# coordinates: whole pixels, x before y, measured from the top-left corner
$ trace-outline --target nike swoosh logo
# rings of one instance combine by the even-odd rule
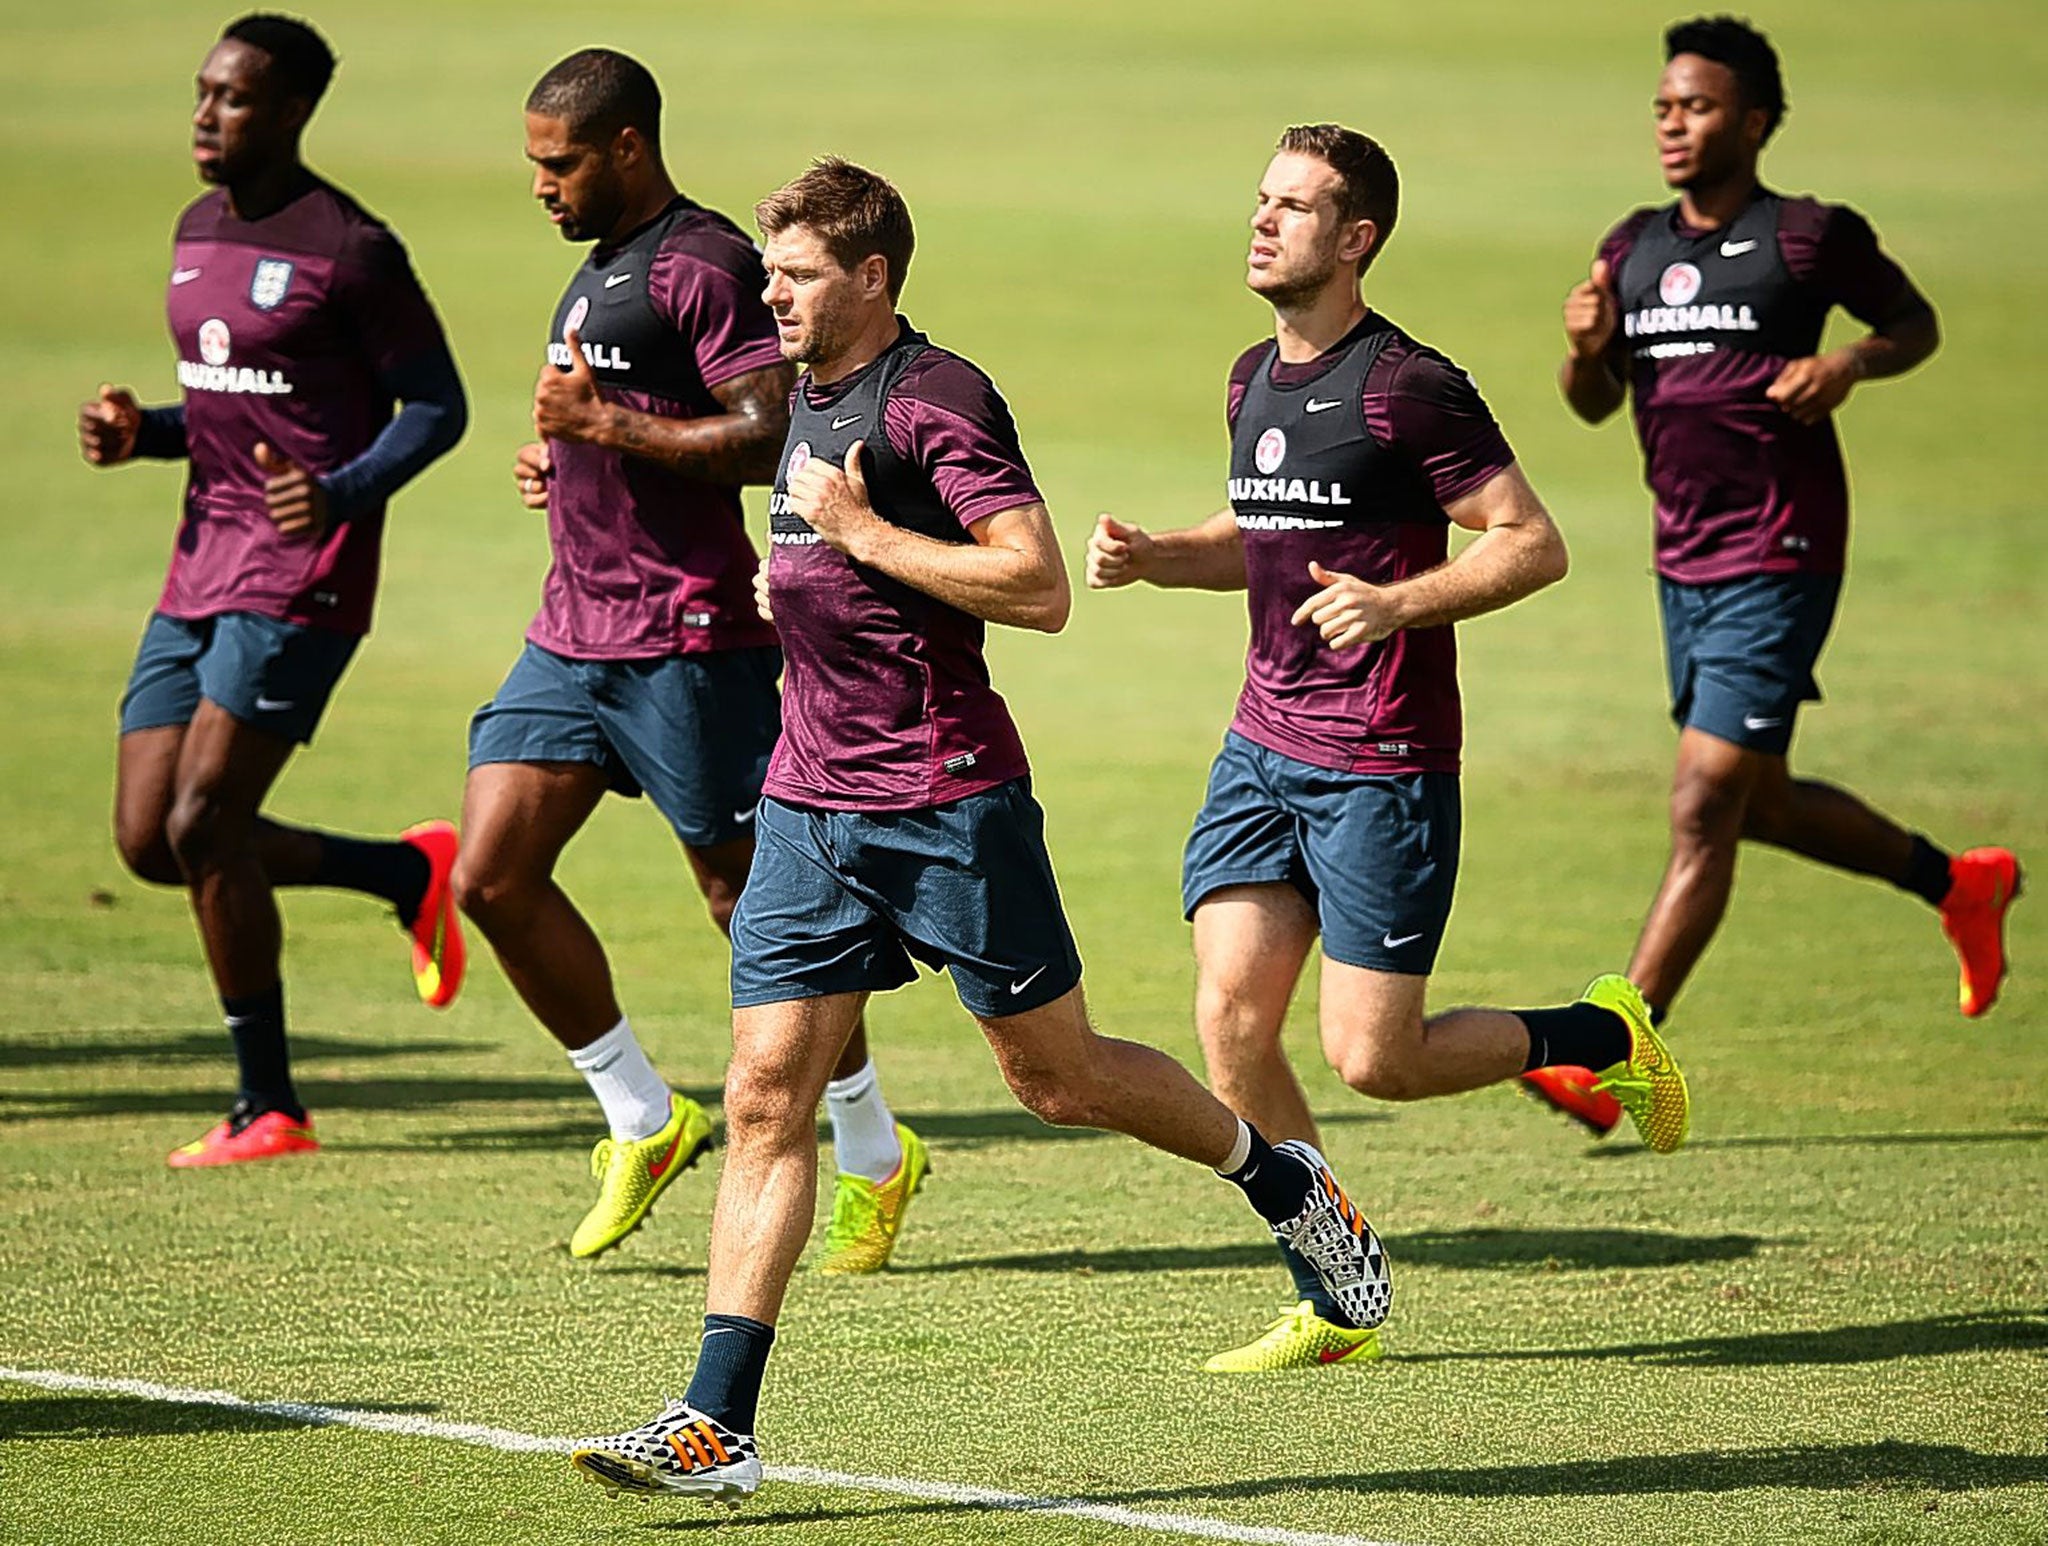
[[[1722,241],[1719,254],[1725,258],[1733,258],[1744,254],[1756,248],[1759,244],[1756,238],[1739,242]]]
[[[754,820],[758,808],[758,804],[742,810],[734,810],[733,819],[735,823],[744,824]]]
[[[1743,721],[1744,727],[1749,730],[1758,731],[1779,726],[1784,722],[1783,717],[1762,717],[1745,714]]]
[[[863,413],[844,417],[835,417],[831,422],[830,428],[835,431],[857,422],[864,417]]]
[[[1396,939],[1390,934],[1383,936],[1383,947],[1393,949],[1413,942],[1423,937],[1421,930]]]
[[[172,285],[182,285],[198,278],[202,272],[201,268],[196,267],[188,269],[175,269],[170,280]]]
[[[682,1133],[680,1128],[675,1137],[659,1159],[649,1164],[648,1171],[650,1180],[659,1180],[673,1164],[682,1140]]]
[[[1045,965],[1042,965],[1024,978],[1009,985],[1009,991],[1013,996],[1019,993],[1047,969]]]
[[[1305,405],[1305,411],[1310,414],[1315,414],[1342,406],[1342,400],[1337,399],[1327,400],[1310,399]]]
[[[634,276],[629,272],[607,276],[604,287],[610,289],[629,280]]]
[[[1348,1348],[1341,1349],[1323,1348],[1318,1350],[1317,1359],[1319,1364],[1329,1364],[1340,1360],[1347,1356],[1354,1349]]]
[[[276,700],[258,695],[253,706],[256,712],[279,712],[291,709],[294,705],[292,700]]]

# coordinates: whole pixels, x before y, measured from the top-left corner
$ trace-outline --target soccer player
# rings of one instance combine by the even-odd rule
[[[210,191],[184,210],[177,228],[167,301],[183,403],[144,409],[127,389],[104,386],[78,419],[84,459],[102,468],[140,457],[188,460],[184,510],[162,595],[144,633],[121,709],[115,824],[120,854],[139,879],[187,888],[239,1064],[240,1090],[227,1119],[168,1157],[176,1168],[271,1158],[318,1147],[290,1075],[280,969],[282,934],[274,888],[307,885],[352,889],[390,902],[411,934],[415,984],[427,1003],[445,1007],[461,986],[464,948],[448,885],[457,845],[450,823],[427,822],[390,841],[369,841],[280,825],[261,810],[295,747],[308,741],[372,618],[386,501],[462,435],[466,397],[438,321],[394,233],[301,161],[301,136],[335,68],[329,46],[305,23],[260,13],[231,23],[200,67],[192,126],[193,159]]]
[[[1849,872],[1882,878],[1933,906],[1961,961],[1960,1009],[1974,1018],[1991,1008],[2005,970],[2002,922],[2021,880],[2013,853],[1993,846],[1951,856],[1838,787],[1792,776],[1787,758],[1800,705],[1821,696],[1813,672],[1835,614],[1846,557],[1848,489],[1833,417],[1859,382],[1901,375],[1931,356],[1940,336],[1932,307],[1852,208],[1778,194],[1759,183],[1758,159],[1786,110],[1778,59],[1768,40],[1745,24],[1725,16],[1673,25],[1653,110],[1660,166],[1676,202],[1634,211],[1602,240],[1588,277],[1567,296],[1561,390],[1575,414],[1598,425],[1631,397],[1655,508],[1657,565],[1673,716],[1680,729],[1670,807],[1671,857],[1627,970],[1657,1017],[1668,1012],[1726,912],[1741,842],[1758,840]],[[1551,1101],[1602,1132],[1616,1117],[1575,1072],[1556,1068],[1532,1080]],[[1829,311],[1840,305],[1872,330],[1841,349],[1817,353]]]
[[[571,1237],[572,1256],[595,1257],[639,1226],[656,1197],[709,1146],[710,1119],[657,1074],[618,1003],[603,945],[553,875],[559,856],[609,790],[648,797],[675,830],[718,927],[727,929],[754,850],[753,823],[770,752],[780,729],[776,632],[754,609],[755,552],[744,530],[739,486],[772,479],[783,440],[794,369],[783,361],[773,320],[759,294],[759,248],[729,220],[680,194],[660,155],[660,89],[642,64],[610,49],[585,49],[553,65],[528,94],[524,118],[534,194],[566,240],[594,244],[555,308],[533,406],[540,441],[520,449],[513,472],[526,505],[547,511],[553,562],[524,648],[495,697],[474,716],[456,893],[531,1011],[563,1045],[601,1103],[610,1130],[592,1157],[601,1195]],[[884,1265],[928,1162],[920,1139],[892,1118],[857,1030],[825,1092],[841,1171],[823,1267],[868,1272]]]
[[[910,216],[897,190],[873,172],[828,158],[755,206],[783,355],[805,365],[772,502],[768,590],[788,657],[784,725],[760,810],[761,841],[734,922],[734,1054],[725,1094],[730,1147],[714,1216],[702,1350],[686,1397],[634,1432],[579,1446],[573,1463],[609,1490],[744,1497],[760,1482],[755,1406],[776,1320],[810,1214],[815,1173],[812,1105],[867,996],[913,979],[913,957],[948,970],[1017,1098],[1046,1122],[1112,1128],[1227,1174],[1277,1233],[1295,1241],[1362,1323],[1383,1319],[1391,1293],[1378,1240],[1312,1147],[1269,1144],[1161,1052],[1094,1033],[1079,988],[1081,964],[1062,912],[1022,743],[982,657],[987,622],[1057,632],[1071,600],[1055,533],[1003,399],[980,369],[916,332],[894,309],[914,247]]]
[[[1323,1055],[1354,1090],[1404,1101],[1474,1089],[1556,1061],[1600,1067],[1656,1150],[1677,1148],[1688,1126],[1686,1087],[1634,990],[1621,976],[1599,977],[1573,1006],[1521,1011],[1463,1008],[1426,1016],[1427,985],[1449,916],[1459,858],[1461,717],[1453,623],[1508,606],[1564,576],[1566,547],[1468,374],[1365,304],[1363,278],[1395,229],[1397,170],[1379,143],[1347,127],[1325,124],[1288,128],[1259,181],[1245,283],[1272,307],[1274,336],[1243,351],[1228,376],[1229,506],[1196,526],[1163,533],[1100,516],[1087,553],[1087,583],[1246,591],[1251,627],[1245,683],[1186,849],[1182,890],[1197,960],[1197,1022],[1213,1089],[1269,1133],[1316,1142],[1316,1126],[1279,1039],[1289,999],[1319,933]],[[1378,1332],[1323,1289],[1310,1262],[1282,1241],[1297,1304],[1251,1343],[1209,1359],[1212,1373],[1306,1367],[1378,1357]],[[1447,562],[1451,526],[1479,534]]]

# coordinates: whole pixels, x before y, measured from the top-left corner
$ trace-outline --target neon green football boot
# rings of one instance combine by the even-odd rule
[[[838,1176],[820,1271],[837,1274],[877,1273],[889,1262],[909,1201],[922,1187],[931,1169],[926,1144],[910,1129],[899,1121],[895,1127],[902,1154],[895,1172],[881,1183],[841,1172]]]
[[[1312,1368],[1341,1363],[1364,1363],[1379,1359],[1383,1353],[1378,1329],[1343,1328],[1319,1316],[1312,1301],[1304,1299],[1276,1319],[1259,1338],[1244,1346],[1216,1354],[1202,1365],[1206,1373],[1259,1373]]]
[[[1600,1071],[1594,1090],[1611,1092],[1631,1118],[1645,1144],[1657,1153],[1671,1153],[1683,1145],[1689,1132],[1690,1100],[1685,1077],[1652,1023],[1651,1014],[1638,989],[1625,976],[1610,974],[1594,979],[1579,1000],[1615,1012],[1629,1028],[1632,1048],[1627,1058]]]
[[[690,1168],[710,1149],[711,1122],[698,1102],[673,1094],[669,1121],[655,1134],[643,1140],[601,1139],[592,1151],[592,1176],[600,1181],[600,1198],[578,1226],[569,1245],[572,1258],[592,1258],[611,1248],[641,1225],[656,1199],[681,1172]]]

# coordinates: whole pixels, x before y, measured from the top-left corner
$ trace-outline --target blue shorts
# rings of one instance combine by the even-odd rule
[[[1432,971],[1451,912],[1460,852],[1462,802],[1456,773],[1361,774],[1327,770],[1284,756],[1230,731],[1212,767],[1207,794],[1187,843],[1183,874],[1183,913],[1191,918],[1201,901],[1223,887],[1282,882],[1294,886],[1316,909],[1326,957],[1347,965],[1423,977]]]
[[[614,791],[631,798],[644,792],[686,845],[703,848],[739,839],[751,832],[767,765],[780,731],[780,650],[773,647],[617,661],[571,660],[528,642],[493,699],[477,710],[470,725],[469,767],[498,763],[578,763],[601,768]]]
[[[1841,586],[1839,575],[1765,574],[1694,586],[1660,578],[1659,593],[1674,722],[1754,751],[1782,756],[1789,748],[1799,707],[1822,696],[1813,672],[1834,619]]]
[[[120,733],[190,724],[202,699],[213,701],[240,722],[296,744],[309,742],[362,637],[287,622],[252,613],[230,612],[199,619],[182,619],[156,613],[145,628],[120,708]]]
[[[958,998],[977,1018],[994,1019],[1034,1009],[1062,997],[1080,982],[1081,962],[1067,923],[1044,838],[1042,810],[1031,796],[1028,779],[1018,779],[940,806],[914,811],[862,813],[798,807],[763,798],[753,866],[732,922],[732,997],[735,1008],[850,992],[887,991],[915,979],[914,959],[950,972]]]

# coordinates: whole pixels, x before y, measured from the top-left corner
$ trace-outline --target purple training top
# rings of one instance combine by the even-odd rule
[[[240,610],[351,634],[368,632],[377,588],[384,509],[374,505],[333,526],[318,542],[281,537],[267,513],[253,447],[263,441],[317,474],[332,472],[362,454],[392,417],[394,400],[379,376],[446,347],[439,323],[396,236],[345,193],[308,173],[302,189],[284,207],[256,221],[237,219],[223,190],[209,191],[185,210],[177,227],[166,307],[184,402],[189,465],[184,511],[158,611],[187,620]]]
[[[1849,495],[1833,418],[1803,426],[1764,395],[1789,360],[1816,353],[1830,308],[1839,305],[1873,326],[1926,306],[1901,268],[1882,251],[1868,223],[1851,208],[1761,191],[1743,213],[1723,227],[1700,231],[1681,222],[1677,204],[1634,212],[1603,239],[1597,254],[1608,262],[1622,317],[1609,358],[1618,377],[1629,384],[1648,486],[1655,496],[1657,569],[1665,578],[1695,585],[1766,572],[1841,573],[1846,557]]]
[[[1514,454],[1468,374],[1376,313],[1314,361],[1283,364],[1270,340],[1244,351],[1231,371],[1226,409],[1234,437],[1229,494],[1244,544],[1251,632],[1244,685],[1231,728],[1255,743],[1314,766],[1360,773],[1457,772],[1463,727],[1452,627],[1402,630],[1381,641],[1332,651],[1312,624],[1292,622],[1294,611],[1321,587],[1309,574],[1309,563],[1385,585],[1442,565],[1448,553],[1448,507],[1513,465]]]
[[[771,645],[777,636],[755,609],[751,583],[759,559],[745,532],[739,487],[702,481],[625,452],[551,439],[548,520],[553,561],[527,638],[552,652],[577,659],[636,659]],[[763,300],[759,249],[725,217],[681,197],[617,244],[596,246],[574,276],[555,310],[546,347],[552,364],[566,366],[565,330],[574,326],[604,400],[671,420],[724,414],[712,387],[782,363],[773,320]]]
[[[986,670],[983,621],[849,558],[824,542],[787,506],[788,479],[813,455],[842,463],[854,440],[866,441],[870,501],[884,518],[939,541],[971,543],[970,526],[986,518],[1042,500],[1024,457],[1010,410],[988,377],[967,360],[930,344],[905,323],[896,342],[867,368],[823,390],[804,377],[794,395],[791,430],[771,503],[770,591],[786,657],[782,733],[767,775],[765,793],[791,804],[834,809],[892,811],[924,809],[983,791],[1028,772],[1022,741]]]

